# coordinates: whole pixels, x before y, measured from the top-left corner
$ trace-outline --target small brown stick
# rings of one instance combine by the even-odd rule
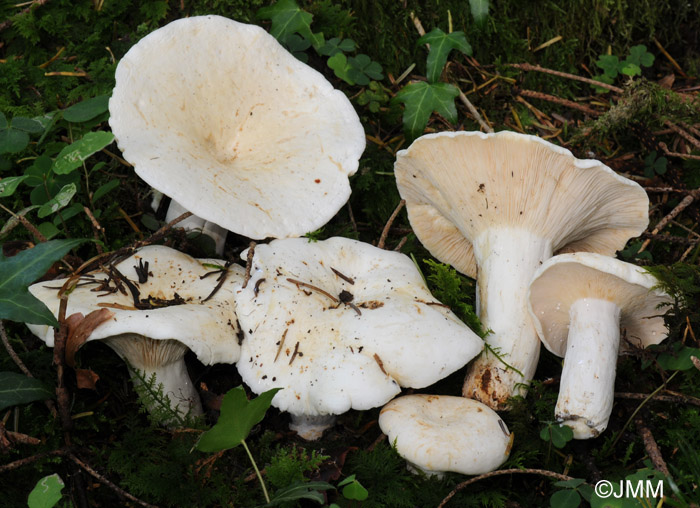
[[[672,157],[684,158],[685,159],[700,160],[700,156],[698,155],[679,153],[681,152],[673,152],[668,149],[667,145],[663,141],[658,143],[665,155]]]
[[[0,473],[16,469],[33,463],[42,459],[51,457],[65,455],[66,450],[62,449],[58,449],[49,452],[41,453],[20,459],[10,463],[0,465]]]
[[[688,194],[667,216],[666,216],[659,221],[651,233],[652,235],[656,234],[670,223],[677,216],[694,201],[694,199],[698,194]],[[643,252],[647,247],[651,241],[651,239],[646,239],[638,251],[638,253]]]
[[[635,419],[636,428],[639,434],[642,438],[646,451],[655,469],[662,472],[667,476],[671,476],[657,443],[656,442],[650,429],[645,425],[643,420],[640,416]]]
[[[578,110],[591,116],[599,116],[603,113],[594,110],[588,107],[569,100],[564,99],[551,95],[529,90],[518,90],[518,94],[525,97],[533,98],[543,100]]]
[[[406,243],[408,239],[408,236],[404,236],[399,242],[397,245],[393,250],[397,252],[401,250],[401,249]]]
[[[57,396],[58,409],[64,434],[64,441],[67,446],[71,446],[70,431],[73,426],[70,410],[71,399],[70,394],[65,384],[64,374],[65,360],[65,353],[68,330],[66,319],[67,297],[65,294],[60,300],[58,316],[59,327],[54,336],[53,362],[56,367],[57,375],[56,398]]]
[[[700,398],[679,394],[674,394],[670,395],[656,395],[651,398],[652,401],[672,403],[674,404],[685,403],[700,407]],[[649,394],[620,392],[615,392],[615,398],[637,400],[644,400],[648,398]]]
[[[332,267],[329,268],[333,271],[334,275],[335,274],[342,279],[349,283],[354,285],[355,282],[354,279],[343,274],[336,269]]]
[[[64,454],[82,469],[101,483],[110,488],[122,497],[147,508],[157,508],[156,506],[145,502],[128,493],[107,479],[78,458],[72,453],[68,451]]]
[[[286,337],[288,330],[289,329],[285,329],[282,336],[276,355],[272,363],[276,362],[283,348]]]
[[[525,71],[532,71],[545,73],[568,79],[579,81],[604,88],[619,94],[623,94],[623,90],[621,88],[591,79],[576,75],[549,69],[540,66],[527,63],[517,63],[515,64],[508,64],[509,67],[513,67]]]
[[[91,211],[87,206],[84,206],[83,209],[86,214],[89,218],[92,226],[94,239],[96,240],[95,244],[98,254],[102,254],[104,251],[100,243],[100,233],[104,234],[104,230],[94,216]]]
[[[687,78],[687,74],[685,74],[681,67],[665,49],[658,40],[654,36],[653,40],[659,50],[669,61],[674,68],[685,78]]]
[[[231,267],[232,261],[227,261],[217,280],[218,281],[216,285],[209,295],[204,299],[203,298],[202,303],[206,302],[210,299],[217,293],[224,283],[228,274],[230,265]],[[257,284],[256,287],[257,289]]]
[[[23,215],[17,214],[0,203],[0,208],[1,208],[13,216],[17,220],[35,237],[37,241],[42,243],[47,241],[46,237]]]
[[[677,121],[677,122],[682,128],[691,133],[699,138],[700,138],[700,130],[698,129],[694,126],[686,123],[682,121]]]
[[[133,221],[126,212],[120,207],[118,207],[118,211],[122,217],[129,225],[135,233],[136,232],[142,239],[143,235],[143,234],[140,229]]]
[[[169,222],[165,225],[160,228],[147,239],[136,242],[133,247],[135,249],[153,243],[166,235],[175,225],[191,216],[193,212],[185,212],[179,216]]]
[[[700,150],[700,142],[684,130],[674,124],[669,120],[665,120],[664,124],[694,146]]]
[[[382,372],[387,376],[389,376],[384,367],[383,361],[381,359],[378,354],[374,353],[373,357],[377,363]]]
[[[357,232],[357,224],[355,220],[354,214],[350,203],[348,200],[347,206],[349,218],[354,232]]]
[[[385,249],[385,242],[388,235],[390,229],[394,221],[401,210],[405,204],[405,200],[401,199],[399,203],[389,218],[383,229],[377,245],[378,248]]]
[[[572,480],[574,478],[572,477],[551,471],[539,469],[507,469],[494,471],[477,476],[458,484],[443,500],[437,508],[443,508],[451,498],[461,490],[468,486],[481,480],[497,476],[513,474],[533,474],[547,477],[562,481]]]
[[[308,288],[318,292],[331,299],[334,303],[338,303],[338,299],[322,289],[316,286],[296,280],[295,279],[287,278],[286,280],[294,284],[299,288],[300,286]]]
[[[48,0],[33,0],[28,7],[27,7],[15,15],[17,16],[21,16],[29,12],[35,7],[41,6],[48,2]],[[0,32],[10,27],[13,23],[12,18],[7,20],[0,23]]]
[[[252,265],[256,243],[254,241],[250,241],[249,248],[247,254],[245,276],[244,281],[242,287],[244,290],[247,286],[247,284],[250,279],[251,275]]]
[[[297,341],[294,348],[292,355],[288,364],[290,366],[291,366],[298,353],[299,345],[300,343],[301,342]]]
[[[466,106],[470,113],[483,129],[488,133],[493,133],[494,131],[492,127],[484,121],[478,111],[471,102],[462,91],[460,88],[459,93],[459,98],[464,105]]]
[[[425,36],[426,32],[420,20],[415,14],[414,12],[410,12],[410,17],[416,29],[420,36]],[[430,46],[426,45],[429,50]]]
[[[30,378],[34,377],[32,374],[17,355],[10,343],[4,327],[3,321],[0,319],[0,336],[4,346],[9,355],[14,362],[23,373]]]

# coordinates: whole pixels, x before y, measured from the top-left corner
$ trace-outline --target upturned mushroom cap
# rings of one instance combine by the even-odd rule
[[[231,231],[253,238],[298,236],[324,225],[351,195],[348,176],[354,174],[365,145],[364,131],[350,101],[319,73],[296,59],[259,26],[243,24],[216,15],[178,19],[146,36],[128,51],[117,67],[116,84],[110,103],[110,124],[125,159],[134,165],[136,173],[153,187],[178,201],[188,211]]]
[[[425,387],[459,369],[482,350],[483,342],[450,311],[432,297],[412,261],[402,254],[383,250],[364,243],[344,238],[332,238],[321,242],[310,242],[306,239],[283,239],[255,247],[250,280],[245,288],[239,287],[235,292],[236,309],[244,337],[238,369],[245,383],[257,394],[275,387],[284,387],[273,399],[273,405],[294,415],[311,416],[342,413],[352,408],[363,410],[384,404],[400,391],[400,386]]]
[[[237,336],[239,330],[233,306],[232,289],[235,282],[243,278],[243,269],[236,265],[230,266],[222,286],[206,301],[219,282],[216,270],[203,264],[208,263],[224,266],[219,260],[198,260],[168,247],[148,245],[114,266],[119,273],[114,278],[101,271],[83,275],[79,284],[68,296],[66,316],[76,313],[86,315],[95,310],[108,309],[113,313],[112,317],[92,330],[86,341],[103,340],[134,368],[150,374],[156,373],[156,381],[165,385],[165,393],[180,406],[190,404],[197,413],[199,402],[188,376],[182,359],[188,348],[205,364],[236,362],[241,354]],[[61,299],[57,295],[65,279],[36,283],[29,288],[30,292],[45,304],[57,316]],[[43,325],[28,325],[32,332],[52,347],[54,343],[54,329]],[[122,294],[114,280],[120,275],[127,279],[136,292],[136,297],[126,282],[121,282]]]
[[[569,331],[570,309],[575,302],[585,299],[599,299],[611,302],[621,309],[619,327],[625,330],[624,340],[620,341],[620,348],[623,352],[633,346],[644,348],[663,341],[668,333],[663,316],[672,300],[668,294],[653,288],[658,285],[658,280],[638,266],[605,256],[591,253],[567,253],[550,258],[537,271],[530,286],[529,298],[530,310],[538,335],[547,349],[559,357],[565,356]]]
[[[400,195],[406,200],[407,212],[414,232],[433,256],[472,277],[476,276],[477,268],[471,243],[487,228],[504,227],[524,229],[551,241],[553,251],[588,251],[611,255],[624,246],[628,239],[640,235],[648,225],[648,196],[638,184],[617,174],[599,161],[577,159],[568,150],[534,136],[504,131],[488,134],[477,132],[445,132],[419,137],[407,150],[398,151],[395,172]]]
[[[430,474],[450,471],[468,475],[482,474],[496,469],[509,457],[513,437],[498,414],[482,403],[461,397],[428,395],[410,395],[394,399],[380,411],[379,426],[388,437],[390,443],[395,445],[398,452],[409,464]]]

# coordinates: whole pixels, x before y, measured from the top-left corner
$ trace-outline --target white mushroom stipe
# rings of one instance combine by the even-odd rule
[[[296,415],[292,414],[289,428],[297,433],[302,438],[308,441],[313,441],[319,439],[322,435],[324,431],[332,427],[335,423],[336,419],[336,415],[321,415],[317,416],[301,415]]]
[[[564,359],[559,395],[555,410],[556,419],[573,429],[575,439],[587,439],[596,437],[606,429],[613,407],[617,360],[619,349],[642,348],[661,342],[667,335],[663,315],[672,299],[660,290],[654,288],[659,282],[638,266],[599,254],[587,253],[570,253],[551,257],[534,274],[528,294],[529,311],[538,334],[548,350]]]
[[[531,275],[546,258],[560,251],[593,251],[611,255],[631,237],[641,234],[648,224],[648,197],[639,185],[618,175],[598,161],[577,159],[567,150],[536,137],[504,131],[492,134],[476,132],[447,132],[425,135],[397,154],[395,173],[400,194],[405,200],[411,226],[420,240],[434,257],[477,279],[479,315],[484,328],[493,332],[485,337],[489,347],[472,365],[463,387],[463,395],[483,402],[493,408],[504,409],[511,395],[525,395],[537,363],[539,347],[526,307],[526,291]]]
[[[379,425],[397,451],[408,463],[409,470],[419,470],[428,475],[441,477],[444,472],[455,472],[467,475],[476,475],[495,470],[508,458],[514,438],[498,414],[482,403],[461,397],[429,395],[410,395],[397,398],[388,403],[380,412]]]
[[[66,317],[79,312],[85,316],[98,309],[107,309],[114,313],[112,317],[93,329],[86,341],[103,340],[123,358],[131,368],[141,371],[147,379],[155,372],[156,386],[161,383],[172,404],[184,413],[201,414],[201,406],[199,397],[187,373],[184,355],[189,348],[205,364],[237,362],[240,354],[238,339],[239,328],[233,306],[232,287],[244,277],[243,268],[237,265],[230,266],[218,290],[214,291],[224,273],[208,265],[224,266],[222,261],[210,259],[197,260],[185,254],[164,246],[147,246],[112,266],[105,263],[105,271],[114,268],[122,275],[121,292],[114,281],[119,275],[111,276],[101,270],[82,275],[79,285],[68,295]],[[44,303],[57,316],[60,303],[58,290],[66,280],[44,281],[30,286],[29,291]],[[31,331],[52,347],[54,342],[54,329],[44,325],[28,325]],[[128,287],[127,281],[135,289],[136,295]]]
[[[220,256],[223,255],[225,243],[227,235],[227,230],[210,221],[204,219],[195,215],[191,216],[177,223],[175,227],[183,228],[187,231],[199,232],[209,237],[213,240],[215,247],[215,253]],[[170,201],[164,222],[168,223],[188,211],[174,199]]]
[[[614,380],[616,376],[616,366],[620,337],[620,309],[615,303],[606,300],[585,298],[575,301],[570,308],[570,321],[566,355],[561,377],[559,395],[555,409],[555,418],[573,429],[575,439],[584,439],[597,436],[607,427],[608,418],[612,411],[614,396]],[[596,340],[605,336],[606,340]]]

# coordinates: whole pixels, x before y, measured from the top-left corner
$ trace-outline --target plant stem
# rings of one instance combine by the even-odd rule
[[[246,452],[247,453],[262,487],[263,493],[268,504],[270,503],[270,498],[265,485],[264,481],[255,461],[244,439],[242,439],[241,442]]]

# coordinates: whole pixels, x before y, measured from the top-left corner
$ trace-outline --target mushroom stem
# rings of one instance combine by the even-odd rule
[[[620,340],[620,322],[621,308],[611,301],[594,298],[583,298],[574,302],[569,309],[570,322],[566,353],[555,414],[556,420],[572,428],[575,439],[585,439],[597,437],[607,426],[613,405],[616,364]]]
[[[313,416],[292,414],[291,416],[290,429],[296,432],[302,438],[308,441],[316,440],[320,438],[325,430],[331,427],[335,424],[336,419],[336,415],[323,415]]]
[[[552,255],[551,241],[520,229],[495,227],[485,231],[473,243],[474,254],[479,268],[477,276],[477,309],[484,329],[492,331],[484,339],[492,351],[486,351],[474,361],[464,382],[463,395],[481,402],[494,409],[504,409],[509,398],[514,395],[526,395],[529,383],[535,372],[539,355],[540,342],[528,311],[527,294],[529,283],[537,268]]]
[[[214,240],[215,244],[215,251],[217,255],[222,255],[226,238],[228,231],[214,223],[197,216],[193,215],[178,223],[177,227],[181,227],[188,231],[200,231]],[[188,211],[175,200],[171,200],[166,215],[166,223],[171,221]]]
[[[132,380],[135,384],[140,382],[139,378],[135,376],[135,371],[140,371],[144,379],[148,380],[155,374],[155,388],[162,384],[163,392],[170,400],[172,409],[178,412],[183,416],[189,414],[195,416],[202,414],[202,408],[199,396],[189,376],[184,360],[184,356],[188,349],[185,345],[175,340],[154,340],[138,334],[126,333],[105,339],[105,343],[127,362]],[[151,414],[160,407],[154,407],[154,401],[150,400],[142,401]],[[179,421],[166,421],[167,424],[176,425]]]

